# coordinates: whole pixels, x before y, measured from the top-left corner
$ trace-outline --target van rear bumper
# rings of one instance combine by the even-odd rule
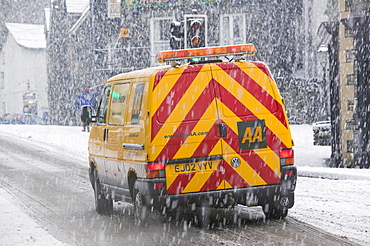
[[[178,204],[186,205],[194,203],[198,205],[205,201],[214,207],[220,207],[229,206],[231,201],[235,204],[240,204],[250,206],[262,205],[268,203],[278,200],[282,197],[289,197],[289,204],[284,205],[285,208],[291,208],[294,204],[294,193],[297,176],[296,166],[286,166],[282,168],[281,183],[277,184],[238,188],[190,193],[185,193],[170,195],[167,194],[165,189],[154,189],[154,187],[161,187],[154,184],[163,184],[165,187],[165,179],[160,178],[156,179],[138,179],[136,184],[142,194],[146,199],[146,201],[150,201],[151,205],[159,209],[164,207],[173,208]]]

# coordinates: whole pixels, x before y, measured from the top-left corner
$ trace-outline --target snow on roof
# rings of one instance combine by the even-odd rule
[[[85,10],[88,5],[89,7],[90,0],[66,0],[67,13],[81,13]]]
[[[50,29],[51,12],[51,9],[49,8],[45,8],[44,11],[45,16],[45,20],[46,30],[49,31]]]
[[[5,23],[7,28],[12,36],[13,36],[15,40],[19,45],[29,48],[46,48],[46,40],[44,30],[44,25],[23,24],[17,23]]]

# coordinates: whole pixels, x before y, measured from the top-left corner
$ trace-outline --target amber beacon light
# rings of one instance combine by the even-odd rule
[[[235,55],[233,56],[240,55],[254,55],[256,52],[256,47],[252,44],[245,44],[241,45],[224,46],[214,47],[210,47],[191,49],[175,50],[167,51],[163,51],[158,54],[158,60],[161,64],[168,61],[181,60],[199,57],[211,57],[222,56]]]

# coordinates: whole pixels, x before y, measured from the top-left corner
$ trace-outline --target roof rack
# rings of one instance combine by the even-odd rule
[[[257,50],[253,44],[241,44],[243,45],[222,46],[214,47],[210,47],[191,49],[175,50],[167,51],[163,51],[158,54],[158,62],[163,63],[169,61],[178,61],[187,59],[200,58],[211,57],[228,56],[232,55],[233,56],[238,56],[249,55],[253,56]]]

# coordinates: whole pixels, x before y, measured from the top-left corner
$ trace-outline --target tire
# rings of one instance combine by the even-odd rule
[[[109,216],[110,215],[113,213],[113,200],[112,198],[108,196],[108,197],[104,195],[101,189],[101,185],[98,178],[96,169],[94,172],[95,173],[94,186],[95,206],[95,208],[98,214],[103,215]]]
[[[265,204],[265,205],[261,207],[263,207],[263,211],[265,215],[266,219],[276,219],[280,220],[285,218],[288,214],[288,209],[286,208],[279,208],[274,205],[273,204],[275,203],[271,203],[269,204]]]
[[[134,215],[135,223],[136,225],[140,225],[144,224],[147,220],[149,216],[149,208],[146,203],[145,198],[140,192],[138,189],[135,189],[134,192]]]
[[[211,227],[210,222],[211,211],[211,207],[208,202],[209,201],[202,201],[200,204],[200,206],[197,211],[197,218],[196,224],[203,230],[207,230]]]
[[[280,220],[286,218],[288,214],[288,209],[284,208],[283,209],[274,207],[272,209],[268,209],[265,213],[265,209],[263,212],[265,215],[267,220],[268,219],[273,219]]]

